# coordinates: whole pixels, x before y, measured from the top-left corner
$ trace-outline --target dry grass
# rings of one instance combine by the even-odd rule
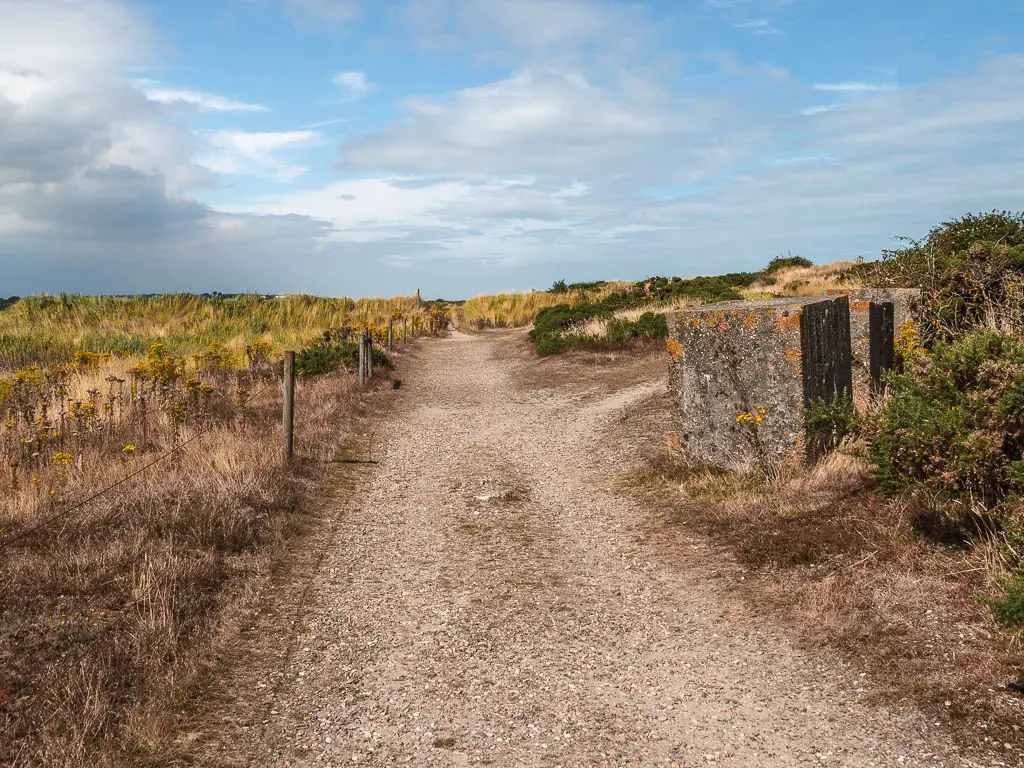
[[[603,339],[607,337],[609,323],[615,320],[634,322],[648,312],[662,314],[698,304],[697,300],[682,298],[668,304],[652,304],[642,307],[619,310],[613,313],[610,318],[597,317],[571,325],[567,328],[564,335],[572,335],[595,339]]]
[[[781,296],[808,297],[824,295],[829,289],[859,287],[843,278],[844,273],[858,263],[854,261],[839,261],[830,264],[808,267],[798,267],[779,270],[767,281],[761,280],[739,290],[746,299],[754,299]]]
[[[625,490],[644,495],[661,513],[651,518],[649,536],[671,547],[673,530],[682,525],[710,537],[730,553],[748,576],[739,588],[760,611],[767,607],[787,621],[809,646],[832,646],[873,674],[878,701],[911,701],[934,719],[943,721],[965,742],[996,745],[1018,739],[1024,723],[1024,699],[1012,691],[1024,658],[1017,638],[998,629],[988,608],[977,597],[998,594],[998,574],[992,546],[956,547],[941,545],[923,534],[920,521],[928,499],[886,499],[873,493],[871,468],[858,458],[838,452],[811,469],[780,474],[767,481],[754,474],[719,470],[686,463],[675,450],[659,450],[625,479]]]
[[[613,292],[629,288],[633,283],[614,281],[592,290],[557,293],[533,291],[529,293],[508,293],[475,297],[454,308],[452,319],[454,327],[468,329],[501,328],[517,328],[531,325],[540,311],[544,308],[561,304],[575,304],[585,300],[598,301]]]
[[[245,347],[256,341],[266,343],[274,353],[303,346],[329,328],[370,327],[380,338],[390,317],[402,317],[423,326],[430,311],[413,297],[348,299],[301,296],[266,297],[253,295],[219,298],[177,294],[145,297],[83,296],[56,297],[38,296],[24,299],[0,312],[0,367],[71,361],[76,351],[111,352],[123,356],[144,356],[154,342],[164,343],[172,354],[190,354],[202,352],[212,343],[240,356]]]
[[[223,617],[310,520],[310,504],[330,461],[350,437],[365,401],[349,375],[341,374],[300,382],[296,396],[296,462],[287,470],[280,465],[280,399],[278,382],[245,406],[242,416],[227,402],[211,407],[202,423],[177,423],[165,413],[151,412],[143,442],[137,419],[110,420],[99,434],[78,435],[73,463],[63,470],[40,465],[41,484],[6,485],[0,504],[0,527],[10,535],[119,479],[132,469],[202,429],[210,430],[184,450],[60,522],[0,549],[0,763],[4,766],[135,766],[160,763],[170,746],[181,713],[203,672],[206,650]],[[77,374],[69,388],[84,393],[112,372],[108,369]],[[132,457],[117,454],[127,441],[139,445]]]
[[[452,319],[455,326],[465,329],[512,328],[530,326],[541,309],[560,304],[574,304],[584,300],[599,301],[611,293],[630,289],[634,283],[623,281],[613,281],[593,290],[556,293],[540,291],[479,296],[468,300],[462,305],[454,308]],[[752,299],[779,296],[811,296],[824,295],[829,288],[858,287],[841,276],[858,262],[840,261],[827,265],[779,270],[770,281],[760,281],[739,290],[745,298]],[[684,299],[669,306],[657,305],[615,313],[617,317],[634,320],[646,311],[665,312],[690,306],[699,302]],[[581,324],[571,333],[598,338],[606,336],[607,321],[592,320]]]

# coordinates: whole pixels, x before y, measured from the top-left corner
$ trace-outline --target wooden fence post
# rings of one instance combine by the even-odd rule
[[[408,335],[408,331],[407,327],[408,323],[407,317],[403,316],[403,331],[402,336],[403,344],[407,343]]]
[[[366,355],[367,363],[368,378],[371,380],[374,374],[373,357],[373,342],[372,335],[368,329],[366,332],[366,339],[367,351]]]
[[[365,382],[366,360],[366,356],[365,333],[359,336],[358,349],[358,385],[360,388],[364,386]]]
[[[388,352],[391,352],[393,347],[393,318],[389,318],[388,326],[387,341],[387,348]]]
[[[295,374],[295,351],[286,351],[284,355],[283,376],[283,411],[282,415],[283,431],[283,460],[286,464],[291,461],[293,455],[294,433],[294,396]]]

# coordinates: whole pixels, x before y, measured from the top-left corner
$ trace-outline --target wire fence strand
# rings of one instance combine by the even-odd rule
[[[64,509],[11,536],[0,541],[0,551],[22,539],[61,520],[68,518],[94,501],[119,487],[180,451],[214,429],[218,425],[211,425],[202,429],[193,436],[169,449],[143,466],[138,468],[83,500]],[[255,398],[272,388],[274,384],[267,384],[250,397]]]

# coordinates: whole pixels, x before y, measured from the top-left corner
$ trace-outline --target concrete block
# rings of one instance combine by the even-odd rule
[[[894,327],[897,336],[901,327],[908,321],[919,322],[922,294],[921,289],[905,288],[857,288],[855,289],[829,289],[825,294],[830,297],[846,295],[851,303],[851,312],[855,307],[856,302],[892,302],[894,309]]]
[[[676,411],[676,431],[681,447],[696,458],[716,465],[729,466],[767,460],[799,461],[814,456],[819,447],[809,444],[804,428],[804,407],[820,398],[829,401],[852,387],[849,305],[846,296],[831,298],[782,299],[718,303],[669,313],[670,388]]]
[[[831,289],[826,294],[830,296],[848,296],[851,320],[851,350],[853,374],[853,400],[858,409],[864,409],[882,389],[881,374],[893,366],[893,337],[898,336],[909,321],[918,322],[921,293],[918,289],[866,289]]]

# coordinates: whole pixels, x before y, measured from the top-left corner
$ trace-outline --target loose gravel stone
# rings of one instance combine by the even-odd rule
[[[630,460],[600,441],[630,405],[664,388],[664,379],[568,386],[523,386],[521,373],[534,362],[506,351],[519,337],[509,333],[465,335],[426,343],[412,369],[404,372],[399,406],[373,444],[377,465],[367,465],[362,499],[339,522],[334,540],[313,582],[302,634],[264,711],[272,716],[249,731],[252,765],[325,766],[956,766],[994,765],[961,753],[916,711],[862,705],[871,681],[827,655],[797,650],[769,619],[752,614],[717,581],[716,553],[696,537],[679,561],[667,562],[634,534],[647,511],[609,489]]]

